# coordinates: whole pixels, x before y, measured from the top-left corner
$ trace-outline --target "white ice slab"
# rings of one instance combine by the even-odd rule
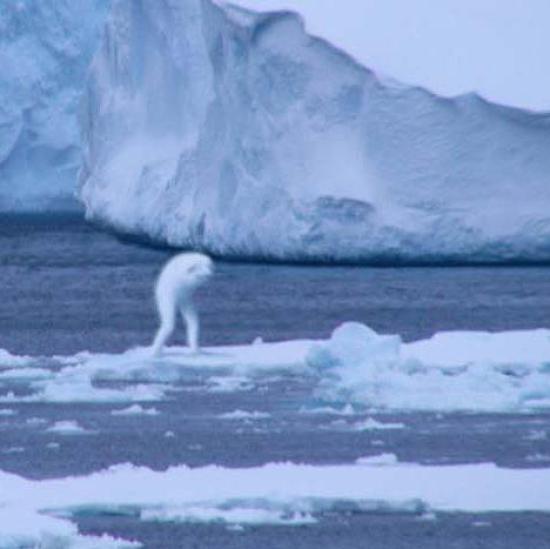
[[[230,523],[295,523],[312,521],[316,512],[341,509],[343,504],[358,510],[380,509],[415,512],[518,512],[527,511],[550,512],[550,469],[503,469],[490,464],[443,466],[425,466],[398,463],[387,456],[361,460],[360,464],[331,466],[296,465],[291,463],[269,464],[256,468],[239,469],[210,466],[199,468],[173,467],[161,472],[127,464],[119,465],[89,476],[33,481],[0,471],[0,532],[15,539],[32,539],[37,543],[47,535],[75,535],[74,527],[65,521],[46,517],[56,514],[68,517],[75,512],[93,514],[133,509],[139,511],[143,520],[190,521],[224,521]]]

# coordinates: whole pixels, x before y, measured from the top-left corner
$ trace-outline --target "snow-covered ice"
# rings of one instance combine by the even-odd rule
[[[234,420],[247,420],[266,419],[271,417],[269,413],[257,411],[249,411],[237,409],[231,412],[224,413],[217,416],[221,419]]]
[[[16,411],[12,409],[8,408],[0,408],[0,416],[6,417],[7,416],[12,416],[16,414]]]
[[[79,425],[77,421],[73,420],[61,420],[63,421],[58,421],[46,429],[46,432],[55,434],[64,435],[83,435],[92,434],[95,432],[86,429]]]
[[[304,402],[301,413],[323,413],[353,417],[355,410],[407,410],[519,412],[550,408],[550,331],[545,329],[496,333],[476,332],[453,332],[439,333],[428,339],[405,344],[398,335],[380,335],[363,324],[345,323],[336,329],[328,340],[303,340],[206,348],[202,354],[190,354],[187,348],[172,347],[160,358],[151,358],[150,348],[135,348],[120,354],[79,353],[69,357],[55,357],[46,360],[58,367],[44,368],[48,376],[7,376],[1,402],[5,404],[20,402],[86,402],[135,404],[122,413],[152,413],[153,408],[144,408],[143,403],[170,399],[172,390],[186,390],[185,383],[199,375],[201,380],[194,390],[225,392],[249,391],[255,388],[260,379],[265,383],[289,374],[308,377],[312,386],[311,402]],[[367,417],[350,422],[344,418],[334,425],[358,430],[401,429],[404,424],[380,421]],[[30,392],[22,394],[11,391],[10,380],[19,386],[27,384]],[[258,412],[235,412],[233,416],[251,414],[259,418]],[[29,363],[38,364],[41,358],[26,357]],[[18,368],[24,373],[28,370],[24,360]]]
[[[369,417],[361,421],[356,422],[351,424],[351,429],[361,431],[378,430],[390,430],[401,429],[405,428],[405,424],[398,422],[389,422],[379,421]]]
[[[118,409],[111,411],[111,415],[118,416],[130,416],[141,415],[154,416],[160,413],[156,408],[152,407],[146,408],[138,404],[133,404],[128,407],[122,409]]]
[[[356,459],[356,464],[360,465],[381,466],[397,465],[398,459],[396,455],[392,453],[386,453],[378,455],[364,457]]]
[[[52,549],[64,548],[71,549],[130,549],[141,547],[141,544],[125,541],[107,536],[83,536],[78,533],[78,529],[76,525],[67,520],[44,515],[25,508],[16,507],[10,508],[2,507],[0,511],[0,548],[5,549],[24,549],[29,548]]]
[[[329,341],[312,345],[307,360],[308,364],[324,374],[318,388],[319,396],[328,400],[359,403],[379,409],[430,410],[524,411],[548,407],[548,397],[550,390],[550,331],[544,330],[492,333],[478,332],[458,332],[438,333],[430,339],[411,343],[403,343],[400,337],[379,335],[366,326],[356,323],[346,323],[335,330]]]
[[[351,404],[347,404],[341,408],[332,407],[332,406],[303,407],[300,409],[300,413],[307,414],[333,415],[338,416],[353,416],[356,412]]]
[[[89,76],[84,132],[85,148],[81,195],[89,217],[121,230],[176,245],[205,250],[221,256],[320,261],[541,261],[550,259],[550,155],[550,119],[544,114],[498,106],[472,93],[447,99],[416,87],[383,79],[326,40],[309,36],[300,17],[290,12],[258,13],[201,0],[176,3],[165,0],[145,0],[138,5],[128,0],[117,1]]]
[[[184,465],[157,471],[124,463],[87,476],[35,481],[0,471],[0,546],[9,547],[32,546],[50,547],[45,542],[55,536],[66,543],[77,538],[76,530],[68,520],[72,514],[95,514],[131,511],[143,520],[188,521],[219,521],[242,524],[292,524],[317,520],[315,513],[346,508],[358,511],[382,510],[417,513],[434,512],[550,511],[550,493],[546,488],[550,480],[550,469],[503,469],[489,463],[476,465],[426,466],[399,463],[390,457],[378,457],[370,462],[363,460],[361,464],[326,466],[300,465],[289,463],[243,469],[214,466],[191,468]],[[106,547],[117,547],[113,540],[105,538]],[[89,540],[87,547],[104,547]]]

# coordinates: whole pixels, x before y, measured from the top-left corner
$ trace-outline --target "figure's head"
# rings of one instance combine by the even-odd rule
[[[206,255],[198,253],[188,254],[188,268],[187,270],[189,275],[196,284],[201,284],[207,281],[214,273],[214,266],[212,260]]]

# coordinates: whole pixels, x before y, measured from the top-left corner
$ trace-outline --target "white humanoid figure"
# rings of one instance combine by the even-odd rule
[[[199,319],[192,300],[195,290],[206,282],[213,273],[213,262],[208,256],[198,253],[182,253],[169,260],[161,272],[156,282],[155,295],[160,321],[160,325],[152,346],[153,356],[159,356],[167,340],[173,332],[178,311],[180,312],[185,323],[187,334],[187,342],[191,352],[195,353],[199,352]]]

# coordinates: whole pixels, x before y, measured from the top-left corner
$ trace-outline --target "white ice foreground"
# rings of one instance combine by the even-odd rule
[[[270,464],[250,469],[234,469],[212,466],[195,469],[180,465],[160,472],[127,464],[119,465],[89,476],[37,481],[29,480],[0,471],[0,548],[38,546],[42,548],[59,547],[62,539],[66,544],[62,547],[115,547],[128,545],[104,537],[103,542],[79,537],[75,527],[68,519],[74,514],[125,513],[144,520],[206,522],[211,521],[242,524],[298,524],[315,522],[323,511],[350,509],[362,511],[406,511],[421,514],[425,512],[490,512],[550,511],[550,469],[513,470],[499,468],[492,464],[445,466],[428,466],[394,463],[386,465],[373,459],[373,463],[332,466],[315,466],[291,464]]]
[[[438,333],[430,339],[404,344],[399,336],[380,335],[362,324],[345,323],[334,331],[328,340],[304,340],[209,348],[194,356],[185,348],[170,348],[161,359],[152,359],[148,348],[136,348],[120,354],[95,354],[86,352],[68,357],[36,358],[0,354],[0,403],[6,405],[16,402],[84,402],[133,403],[163,400],[194,372],[203,376],[201,389],[207,391],[239,391],[253,388],[255,378],[264,374],[284,376],[289,374],[309,376],[312,380],[312,399],[333,403],[352,404],[374,409],[402,410],[475,411],[510,412],[550,408],[550,330],[539,330],[496,333],[474,332],[458,332]],[[29,391],[23,394],[10,391],[12,383],[27,384]],[[99,381],[122,382],[114,386],[96,385]]]

